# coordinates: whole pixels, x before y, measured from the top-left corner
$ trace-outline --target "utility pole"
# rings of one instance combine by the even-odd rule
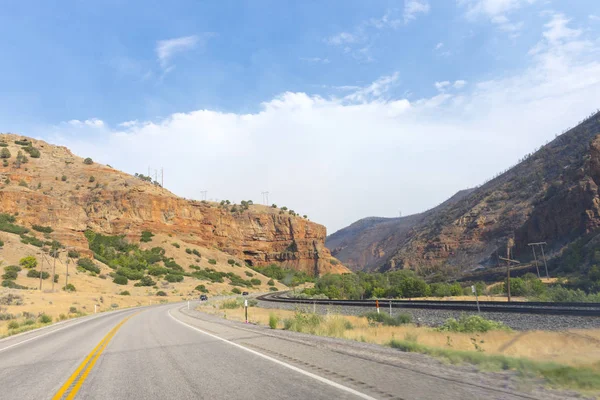
[[[535,246],[539,246],[541,250],[543,262],[545,267],[546,277],[549,278],[548,268],[547,267],[547,263],[544,250],[544,246],[548,244],[545,242],[537,242],[536,243],[532,243],[528,244],[534,248]],[[538,272],[538,277],[540,276],[539,273],[539,269]],[[536,261],[536,267],[537,265],[537,259]],[[534,256],[535,254],[535,249],[534,251]]]
[[[200,192],[201,194],[201,196],[202,200],[206,200],[207,198],[207,191],[205,190]]]
[[[161,187],[164,187],[164,169],[165,168],[161,167]]]
[[[268,191],[265,191],[261,192],[263,196],[263,203],[264,205],[268,205],[269,202],[268,197],[269,193]]]
[[[54,250],[54,254],[53,267],[51,279],[52,279],[52,292],[54,292],[54,287],[55,279],[54,281],[56,263],[57,251],[56,247]]]
[[[533,243],[529,243],[528,246],[530,246],[532,249],[534,258],[534,262],[536,267],[537,273],[538,278],[540,278],[540,274],[539,269],[538,262],[535,250],[535,246]]]

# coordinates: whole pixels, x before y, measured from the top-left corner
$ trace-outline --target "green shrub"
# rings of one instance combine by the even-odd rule
[[[7,280],[13,280],[17,279],[18,273],[15,271],[7,271],[2,275],[2,279]]]
[[[39,232],[46,233],[52,233],[53,231],[53,230],[50,226],[46,226],[36,225],[35,224],[31,227],[35,230]]]
[[[142,231],[140,241],[143,242],[149,242],[151,241],[154,234],[150,231],[144,230],[146,231]]]
[[[59,274],[54,274],[53,281],[54,283],[58,283],[59,278]]]
[[[0,141],[0,147],[8,147],[8,143],[4,142],[5,141]]]
[[[241,291],[236,287],[235,286],[232,290],[232,293],[237,294],[241,294]]]
[[[9,159],[11,156],[11,154],[8,148],[2,148],[2,150],[0,150],[0,158],[3,159]]]
[[[177,248],[180,248],[181,247],[179,243],[175,242],[173,242],[172,245],[173,246]]]
[[[40,248],[44,246],[44,242],[40,240],[33,236],[21,235],[21,242],[25,244],[30,244]]]
[[[275,292],[279,290],[277,287],[270,287],[269,290],[273,292]]]
[[[384,312],[376,313],[378,312],[374,311],[368,313],[364,315],[367,319],[370,324],[377,324],[379,323],[385,326],[398,326],[410,323],[412,319],[410,314],[400,314],[394,317]]]
[[[244,271],[246,276],[249,277],[255,276],[254,275],[254,274],[248,271]]]
[[[254,278],[250,280],[251,284],[257,286],[261,285],[261,283],[262,283],[260,279]]]
[[[3,280],[1,284],[2,287],[4,287],[12,289],[28,289],[27,287],[17,284],[12,280]]]
[[[34,278],[38,278],[40,277],[40,272],[37,270],[32,270],[29,270],[27,274],[27,277]],[[41,274],[42,274],[42,279],[47,279],[51,276],[50,275],[48,272],[43,271]]]
[[[34,323],[36,322],[32,319],[27,319],[24,321],[24,325],[29,326],[36,324]]]
[[[19,272],[23,269],[19,266],[13,265],[5,267],[4,266],[4,270],[7,272],[11,271],[18,272]]]
[[[447,319],[444,324],[437,328],[438,331],[445,332],[462,332],[473,333],[486,332],[492,330],[511,330],[504,323],[486,319],[477,315],[468,316],[463,314],[458,320],[451,318]]]
[[[272,279],[270,279],[267,283],[268,286],[274,286],[275,284],[274,280]]]
[[[75,292],[76,290],[75,286],[72,284],[71,283],[67,284],[64,288],[63,286],[63,290],[71,292]]]
[[[94,263],[91,259],[87,258],[81,258],[77,260],[77,265],[85,270],[98,274],[101,272],[100,268],[94,264]]]
[[[186,248],[185,251],[187,254],[192,254],[192,250],[190,248]]]
[[[133,286],[152,286],[156,285],[156,283],[150,276],[146,275],[142,277],[139,282],[138,282]]]
[[[206,293],[210,292],[206,289],[205,285],[200,284],[202,285],[197,285],[195,288],[195,290],[200,292],[202,293]]]
[[[229,265],[233,266],[235,264],[235,260],[233,259],[228,259],[228,261],[227,261]]]
[[[139,280],[143,278],[145,274],[143,270],[139,270],[133,269],[126,267],[121,267],[116,270],[116,274],[119,275],[123,276],[130,280]],[[154,285],[150,285],[148,286],[152,286]]]
[[[0,247],[3,247],[4,245],[4,241],[0,240]]]
[[[78,311],[76,307],[75,306],[71,306],[69,309],[69,313],[75,314],[79,312]]]
[[[284,329],[299,332],[309,333],[314,334],[319,326],[323,320],[323,318],[317,314],[307,313],[300,311],[296,311],[293,318],[289,318],[284,320]]]
[[[163,297],[167,296],[167,293],[163,291],[158,291],[156,294],[156,296],[163,296]]]
[[[16,321],[12,321],[7,325],[8,329],[18,329],[20,326],[18,322]]]
[[[149,267],[148,268],[148,274],[153,276],[157,276],[164,275],[168,274],[170,271],[169,269],[164,267],[158,266],[151,266]]]
[[[269,327],[272,329],[276,329],[278,325],[279,321],[279,317],[273,313],[270,313],[269,316]]]
[[[93,160],[92,159],[88,157],[89,158],[85,158],[83,162],[84,164],[89,165],[93,164]]]
[[[183,275],[175,274],[168,274],[163,278],[167,281],[172,283],[179,282],[183,281],[184,277]]]
[[[66,175],[62,175],[61,180],[61,181],[65,182],[67,181],[67,177]]]
[[[201,255],[198,250],[194,249],[193,251],[192,249],[192,253],[196,256],[200,258],[201,258]]]
[[[80,257],[80,253],[78,251],[74,250],[69,250],[67,254],[69,258],[78,258]]]
[[[240,299],[231,299],[224,301],[220,306],[221,309],[236,309],[242,307],[243,303],[244,302]]]
[[[209,264],[216,265],[217,263],[218,262],[214,259],[209,259],[208,262]]]
[[[94,176],[90,176],[88,182],[91,183],[95,182],[95,178]]]
[[[128,278],[124,277],[126,276],[119,275],[115,275],[113,279],[113,282],[120,285],[124,285],[128,284]]]
[[[124,296],[129,296],[130,294],[130,292],[126,290],[124,291],[122,291],[118,294]]]
[[[27,256],[22,258],[21,258],[19,262],[19,265],[25,268],[31,269],[32,268],[36,268],[38,264],[37,259],[33,256]]]
[[[9,214],[5,213],[0,213],[0,230],[10,233],[21,235],[30,232],[27,228],[14,224],[15,220],[15,217]]]
[[[51,317],[46,314],[41,314],[39,317],[40,322],[44,324],[47,324],[52,322],[52,317]]]
[[[31,143],[30,143],[25,147],[22,149],[29,154],[32,158],[40,158],[40,151],[36,148],[33,147]]]

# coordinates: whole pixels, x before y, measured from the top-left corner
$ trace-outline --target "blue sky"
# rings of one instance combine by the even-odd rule
[[[271,190],[273,197],[335,230],[363,216],[419,212],[440,202],[457,190],[478,184],[600,107],[598,82],[594,76],[599,59],[600,2],[546,0],[267,1],[62,1],[58,7],[45,1],[6,2],[0,15],[0,116],[0,131],[17,132],[65,145],[131,173],[162,166],[170,173],[165,185],[179,195],[198,198],[200,190],[209,190],[209,198],[260,199],[261,190]],[[173,146],[155,145],[172,137],[194,145],[196,153]],[[489,157],[494,150],[503,150],[504,157]]]

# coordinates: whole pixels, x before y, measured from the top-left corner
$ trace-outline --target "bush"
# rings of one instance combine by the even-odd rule
[[[20,259],[19,264],[21,266],[29,269],[36,268],[38,264],[37,259],[33,256],[27,256]]]
[[[411,323],[412,319],[411,314],[400,314],[394,317],[384,312],[376,313],[378,312],[374,311],[368,313],[364,315],[367,319],[370,324],[377,324],[379,323],[385,326],[399,326],[405,324]]]
[[[321,316],[314,314],[305,313],[297,310],[293,318],[289,318],[284,320],[284,329],[299,332],[309,333],[314,334],[319,326],[323,320]]]
[[[273,292],[275,292],[279,290],[278,288],[274,287],[270,287],[269,290]]]
[[[40,322],[44,324],[47,324],[52,322],[52,317],[51,317],[46,314],[41,314],[39,318]]]
[[[31,143],[28,143],[26,147],[23,148],[23,150],[29,154],[32,158],[40,158],[40,151],[36,148],[33,147]]]
[[[88,157],[89,158],[85,158],[83,162],[84,164],[89,165],[93,164],[93,160],[92,159]]]
[[[12,280],[3,280],[1,284],[2,287],[4,287],[12,289],[28,289],[27,287],[17,284]]]
[[[46,233],[52,233],[53,231],[53,229],[49,226],[33,225],[32,228],[37,231],[39,232]]]
[[[128,284],[128,278],[124,277],[126,276],[119,275],[115,275],[113,281],[115,283],[120,285],[124,285]]]
[[[279,321],[279,317],[273,313],[270,313],[269,316],[269,327],[272,329],[276,329],[278,325]]]
[[[125,267],[121,267],[116,270],[116,274],[119,275],[123,276],[130,280],[139,280],[143,278],[145,274],[143,270],[138,270]]]
[[[158,266],[151,266],[149,267],[148,268],[148,274],[153,276],[157,276],[164,275],[168,274],[170,271],[169,269],[164,267]]]
[[[18,322],[16,321],[12,321],[7,325],[8,329],[18,329],[20,326]]]
[[[233,266],[235,264],[235,260],[233,259],[228,259],[228,261],[227,261],[229,265]]]
[[[0,247],[3,247],[4,245],[4,241],[0,240]]]
[[[20,272],[22,269],[21,267],[14,265],[10,266],[4,267],[4,270],[7,272],[12,271],[16,272]]]
[[[27,274],[27,277],[34,278],[39,278],[40,276],[40,272],[37,270],[32,270],[29,270]],[[49,273],[44,271],[43,273],[42,271],[42,279],[48,279],[50,275]]]
[[[72,306],[69,309],[69,313],[74,314],[78,313],[78,311],[76,307]]]
[[[74,250],[69,250],[67,254],[69,258],[78,258],[80,257],[80,253],[78,251]]]
[[[243,303],[240,299],[231,299],[224,301],[220,306],[221,309],[236,309],[242,307]]]
[[[232,293],[237,294],[241,294],[241,291],[236,287],[235,286],[232,290]]]
[[[210,292],[206,289],[205,285],[197,285],[195,288],[195,290],[200,292],[202,293],[206,293]]]
[[[146,231],[142,231],[140,241],[143,242],[149,242],[151,241],[154,234],[150,231],[144,230]]]
[[[274,280],[272,279],[270,279],[267,283],[268,286],[274,286],[275,284]]]
[[[167,293],[163,291],[158,291],[156,294],[156,296],[160,296],[164,297],[167,296]]]
[[[90,182],[88,183],[92,183],[95,182],[95,178],[94,176],[90,176],[88,181]]]
[[[179,282],[183,281],[184,278],[183,275],[175,274],[168,274],[163,278],[167,281],[172,283]]]
[[[138,282],[133,286],[152,286],[156,285],[156,283],[150,276],[146,275],[142,277],[139,282]]]
[[[129,296],[130,294],[130,292],[126,290],[124,291],[122,291],[118,294],[124,296]]]
[[[61,181],[65,182],[67,181],[67,177],[66,175],[62,175],[61,180]]]
[[[260,279],[254,278],[249,281],[253,284],[252,285],[258,286],[262,284],[260,283],[262,283]]]
[[[85,270],[98,274],[100,273],[100,268],[94,264],[94,263],[91,259],[87,258],[81,258],[77,260],[77,265]]]
[[[75,292],[76,290],[75,286],[72,284],[71,283],[67,284],[64,288],[63,286],[63,290],[71,292]]]
[[[181,247],[179,243],[175,242],[173,242],[172,245],[173,246],[177,248],[180,248]]]
[[[0,158],[3,159],[9,159],[11,156],[11,154],[8,148],[2,148],[2,150],[0,152]]]
[[[192,250],[190,248],[186,248],[185,251],[187,254],[192,254]]]
[[[192,253],[196,256],[200,258],[201,258],[201,255],[198,250],[194,249],[193,251],[192,249]]]
[[[59,278],[59,274],[54,274],[53,281],[54,283],[58,283]]]
[[[7,271],[2,275],[2,279],[7,280],[13,280],[17,279],[18,273],[15,271]]]
[[[248,277],[250,277],[254,276],[254,274],[248,271],[245,271],[245,275]]]
[[[208,262],[209,264],[216,265],[217,263],[218,262],[214,259],[209,259]]]
[[[486,319],[477,315],[466,316],[468,315],[463,315],[457,320],[453,318],[447,319],[442,326],[436,329],[441,332],[464,332],[468,333],[485,332],[492,330],[511,330],[504,323]]]

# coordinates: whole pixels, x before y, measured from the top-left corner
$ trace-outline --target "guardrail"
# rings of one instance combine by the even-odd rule
[[[480,311],[491,312],[497,312],[531,314],[562,315],[596,317],[600,317],[600,303],[574,303],[540,302],[501,302],[479,301]],[[457,311],[477,311],[477,305],[475,301],[445,301],[378,299],[380,307],[388,307],[397,308],[431,309]],[[286,291],[279,294],[268,294],[256,297],[258,300],[283,303],[304,304],[315,304],[337,306],[368,307],[376,308],[376,300],[343,300],[301,299],[285,297]]]

